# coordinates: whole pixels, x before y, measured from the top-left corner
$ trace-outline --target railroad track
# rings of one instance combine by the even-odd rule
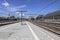
[[[55,23],[43,22],[35,21],[31,21],[32,23],[38,26],[48,30],[60,36],[60,23]]]

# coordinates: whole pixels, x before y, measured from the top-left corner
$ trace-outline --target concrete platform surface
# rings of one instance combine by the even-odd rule
[[[60,37],[54,34],[49,32],[46,30],[35,25],[29,22],[26,21],[25,20],[21,26],[21,22],[13,24],[2,26],[0,28],[0,40],[60,40]]]

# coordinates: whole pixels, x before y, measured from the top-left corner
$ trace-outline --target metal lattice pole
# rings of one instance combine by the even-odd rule
[[[21,12],[21,25],[22,23],[23,19],[22,21],[23,17],[22,19],[23,15],[23,12],[28,12],[26,11],[19,11],[17,12]]]

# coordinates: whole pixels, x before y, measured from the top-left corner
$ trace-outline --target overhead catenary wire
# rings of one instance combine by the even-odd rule
[[[4,2],[7,2],[7,0],[4,0]]]
[[[55,0],[53,1],[40,10],[39,9],[40,12],[49,7],[51,7],[49,6],[57,2],[59,0]]]

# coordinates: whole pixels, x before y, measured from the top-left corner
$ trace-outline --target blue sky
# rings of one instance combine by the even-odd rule
[[[19,16],[19,13],[15,12],[18,10],[26,10],[28,11],[23,14],[33,14],[37,15],[41,14],[39,15],[44,15],[48,13],[53,12],[59,10],[60,10],[60,0],[57,0],[58,1],[54,2],[56,0],[1,0],[0,1],[0,16],[8,16],[9,12],[11,15],[18,16]],[[49,5],[47,8],[48,3]],[[51,4],[53,2],[55,3]],[[44,8],[46,9],[43,9]],[[44,10],[41,10],[42,9]]]

